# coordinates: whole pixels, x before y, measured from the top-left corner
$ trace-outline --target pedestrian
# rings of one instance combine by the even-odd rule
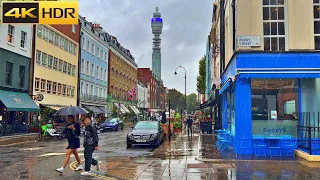
[[[191,137],[192,135],[192,129],[193,121],[190,115],[187,120],[187,124],[188,128],[187,126],[188,132],[188,137],[191,132]]]
[[[79,166],[76,169],[76,171],[82,170],[83,168],[77,149],[80,148],[80,123],[75,121],[74,116],[69,114],[67,122],[67,126],[65,130],[62,132],[66,134],[68,141],[68,145],[66,149],[67,149],[66,156],[62,167],[56,169],[57,172],[62,173],[66,167],[70,159],[70,155],[73,154],[75,157],[77,161]]]
[[[92,125],[90,120],[91,119],[87,118],[85,119],[84,119],[83,123],[85,127],[84,142],[84,151],[85,165],[84,172],[81,173],[81,175],[90,175],[90,171],[91,165],[95,165],[98,172],[100,168],[99,162],[92,157],[93,152],[96,150],[98,150],[98,142],[99,140],[96,128]]]

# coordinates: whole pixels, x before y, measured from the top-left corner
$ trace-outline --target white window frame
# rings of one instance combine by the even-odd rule
[[[317,22],[319,22],[320,24],[320,16],[319,18],[315,18],[315,15],[313,14],[314,23]],[[316,37],[319,37],[320,39],[320,34],[316,34],[314,30],[314,41]],[[318,6],[320,6],[320,0],[319,3],[313,3],[313,7]],[[315,51],[320,51],[320,49],[316,49],[316,47],[314,43],[315,49]]]
[[[96,77],[99,81],[99,74],[100,76],[99,71],[99,66],[96,66],[96,70],[97,68],[96,73]]]
[[[95,55],[95,46],[93,42],[92,45],[90,46],[92,46],[91,48],[92,52],[91,50],[92,55]]]
[[[90,74],[93,78],[94,76],[94,68],[95,70],[94,65],[92,62],[91,67],[91,72]]]
[[[83,58],[81,61],[81,73],[84,74],[85,74],[85,60]]]
[[[288,3],[287,0],[282,0],[284,1],[284,5],[262,5],[262,14],[263,12],[263,8],[266,7],[284,7],[284,20],[263,20],[263,14],[262,17],[262,28],[264,24],[264,23],[269,22],[267,23],[278,22],[284,22],[284,27],[285,35],[269,35],[264,35],[264,29],[263,32],[263,41],[264,43],[264,38],[270,38],[270,52],[279,52],[279,38],[278,41],[278,51],[271,51],[272,44],[271,39],[272,37],[277,38],[284,37],[285,39],[285,50],[283,51],[288,51],[289,47],[288,46],[289,44],[288,39],[288,11],[287,7]],[[271,24],[270,26],[270,34],[271,34]],[[270,17],[271,16],[271,12],[269,12]],[[279,29],[277,25],[277,27],[277,32]],[[278,34],[278,32],[276,33]]]
[[[75,24],[72,24],[72,33],[76,34],[74,33],[76,33],[76,28]]]
[[[90,62],[88,60],[86,63],[86,75],[90,75]]]
[[[100,68],[100,79],[103,80],[103,68]]]
[[[36,50],[36,64],[40,65],[42,62],[42,55],[41,57],[42,52],[38,50]]]
[[[14,41],[14,38],[15,26],[14,26],[10,24],[8,26],[8,30],[7,34],[8,32],[8,37],[7,41],[8,43],[12,43],[13,45]]]
[[[21,30],[21,41],[20,46],[21,48],[26,49],[27,34],[26,32]]]
[[[91,82],[90,91],[90,95],[93,95],[94,88],[94,84],[92,83]]]

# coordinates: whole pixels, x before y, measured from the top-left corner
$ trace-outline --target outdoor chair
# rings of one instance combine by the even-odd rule
[[[284,156],[294,156],[295,143],[294,142],[291,135],[287,135],[285,136],[281,136],[280,145],[282,151]]]
[[[262,156],[266,157],[266,150],[265,152],[267,145],[266,147],[265,140],[264,136],[260,135],[254,135],[253,138],[253,144],[254,152],[255,156]],[[260,153],[261,152],[263,153]]]

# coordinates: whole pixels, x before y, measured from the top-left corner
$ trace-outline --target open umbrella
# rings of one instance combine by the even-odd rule
[[[73,115],[84,114],[88,114],[89,112],[83,108],[79,106],[67,106],[62,108],[53,114],[55,115],[53,116],[64,116]]]

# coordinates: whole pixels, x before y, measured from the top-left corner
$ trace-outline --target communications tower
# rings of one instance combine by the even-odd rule
[[[155,75],[156,75],[157,79],[161,80],[161,46],[160,48],[161,41],[160,34],[162,34],[163,22],[162,18],[161,17],[161,13],[158,12],[158,7],[156,7],[156,12],[153,13],[153,17],[151,20],[151,25],[153,36],[154,34],[153,41],[153,46],[152,51],[153,49],[152,56],[152,70]]]

